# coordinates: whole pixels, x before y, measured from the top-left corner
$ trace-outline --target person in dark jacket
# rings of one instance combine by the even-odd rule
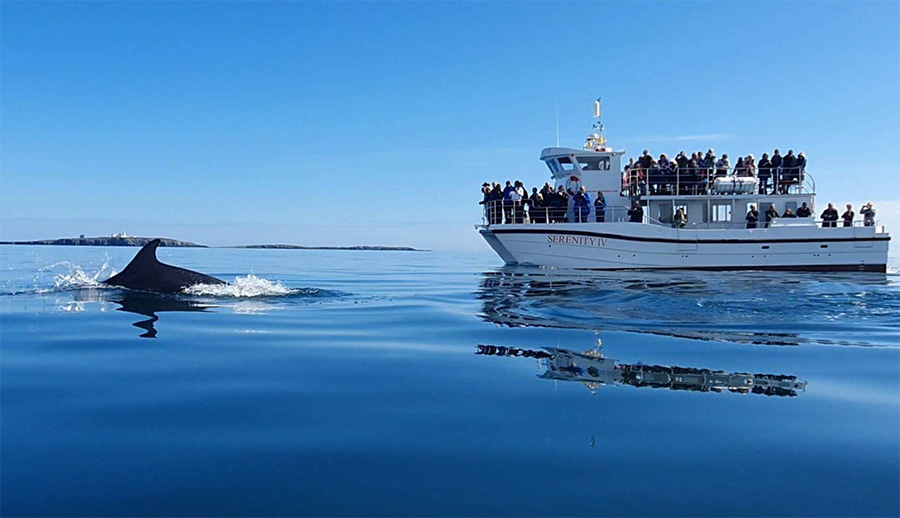
[[[544,205],[544,200],[542,194],[538,192],[536,187],[532,189],[532,193],[529,199],[529,218],[532,223],[542,223],[546,222],[545,210]]]
[[[852,209],[851,203],[846,205],[847,210],[843,214],[841,217],[843,221],[843,227],[852,227],[852,224],[855,214]]]
[[[797,175],[798,179],[798,183],[802,184],[805,175],[805,171],[806,165],[807,160],[804,152],[800,152],[797,157],[796,166],[798,173]]]
[[[567,209],[569,200],[569,195],[561,184],[555,193],[552,203],[552,214],[553,222],[565,222]]]
[[[789,208],[787,208],[782,216],[782,218],[797,218],[797,215]]]
[[[770,227],[773,220],[780,217],[775,205],[776,204],[770,204],[770,206],[765,213],[766,223],[766,228]]]
[[[490,225],[493,219],[491,212],[491,207],[490,203],[492,195],[492,187],[488,182],[484,182],[482,186],[483,200],[479,204],[483,206],[485,217]]]
[[[594,202],[594,208],[595,218],[596,222],[605,222],[605,217],[606,201],[602,191],[598,191],[596,200]]]
[[[800,208],[798,208],[796,215],[802,218],[806,217],[810,217],[812,216],[812,212],[810,208],[808,207],[806,202],[803,202]]]
[[[783,193],[783,172],[782,174],[783,159],[778,149],[775,149],[771,160],[772,170],[771,168],[773,183],[773,193],[778,192]]]
[[[832,203],[829,203],[827,209],[822,212],[821,217],[823,221],[822,226],[826,228],[834,228],[837,226],[838,214],[837,210],[834,208]]]
[[[759,194],[768,194],[769,184],[772,174],[772,164],[767,153],[764,153],[758,163]]]
[[[502,224],[502,197],[502,190],[499,183],[495,183],[490,192],[490,196],[488,200],[490,224]]]
[[[754,205],[750,205],[750,208],[745,218],[747,222],[746,228],[751,229],[757,228],[758,223],[759,219],[759,213]]]
[[[632,209],[628,210],[629,221],[633,223],[642,223],[644,214],[643,210],[639,202],[635,202]]]
[[[502,193],[503,207],[504,219],[507,224],[513,224],[513,208],[512,193],[515,189],[511,182],[512,181],[507,181]]]
[[[788,193],[790,186],[794,184],[798,183],[799,175],[797,168],[797,157],[794,155],[793,150],[789,150],[783,161],[782,165],[784,173],[783,177],[784,181],[784,194]]]
[[[591,208],[591,199],[584,186],[581,186],[578,192],[575,193],[574,198],[574,215],[576,222],[580,223],[587,222]]]

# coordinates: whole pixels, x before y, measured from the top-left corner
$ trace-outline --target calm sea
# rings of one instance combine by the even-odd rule
[[[114,270],[122,270],[136,248],[2,246],[0,250],[0,507],[3,516],[516,515],[588,515],[897,516],[900,512],[900,278],[895,274],[664,273],[660,272],[565,273],[526,268],[504,268],[492,253],[470,254],[160,248],[161,260],[238,282],[226,290],[201,290],[195,295],[156,296],[97,286]]]

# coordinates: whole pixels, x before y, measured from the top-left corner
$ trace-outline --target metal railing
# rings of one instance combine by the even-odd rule
[[[664,168],[652,167],[626,169],[621,178],[621,195],[633,197],[661,195],[718,195],[753,194],[774,195],[815,193],[815,182],[805,169],[799,167],[756,170],[747,168],[736,169],[731,173],[726,169],[719,169],[707,167],[693,168]]]
[[[520,201],[508,201],[496,200],[483,205],[483,225],[506,224],[565,223],[616,222],[629,221],[631,217],[629,208],[622,206],[606,206],[599,214],[594,205],[585,207],[565,205],[559,206],[540,207],[534,206],[532,202],[524,200]]]
[[[600,215],[594,206],[582,207],[565,205],[552,207],[537,207],[527,200],[505,202],[501,200],[496,200],[483,205],[483,225],[562,223],[570,224],[604,222],[630,222],[632,218],[632,209],[624,206],[606,206]],[[658,220],[644,213],[641,219],[641,223],[690,230],[700,230],[750,228],[768,228],[769,224],[762,213],[755,224],[744,220],[693,222],[680,225],[670,216],[663,220]],[[771,219],[784,224],[790,222],[798,224],[813,223],[818,227],[829,228],[847,227],[842,219],[830,222],[811,217],[805,218],[788,218],[780,217]],[[879,227],[877,220],[866,223],[864,219],[854,219],[849,226],[856,227]]]

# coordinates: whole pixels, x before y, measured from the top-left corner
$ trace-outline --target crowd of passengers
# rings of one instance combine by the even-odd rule
[[[839,217],[837,209],[830,202],[821,215],[823,228],[836,228],[840,219],[843,223],[842,227],[852,227],[856,215],[851,204],[846,204],[846,211]],[[804,201],[795,213],[789,208],[782,214],[778,213],[775,204],[771,204],[764,214],[764,224],[767,229],[776,218],[803,218],[812,216],[812,211]],[[863,226],[875,226],[875,211],[871,202],[863,205],[860,213],[863,217]],[[746,217],[747,228],[758,228],[760,219],[760,214],[755,205],[751,205]],[[674,219],[678,222],[678,214]]]
[[[568,191],[561,185],[555,190],[548,182],[539,190],[533,186],[530,195],[520,180],[513,182],[507,181],[505,187],[498,183],[490,184],[486,182],[482,185],[483,200],[479,203],[485,206],[486,218],[490,224],[513,223],[560,223],[569,221],[567,215],[570,198],[572,202],[575,222],[591,222],[590,216],[593,211],[593,221],[605,223],[606,201],[602,192],[598,192],[594,200],[582,185],[578,191]]]
[[[486,218],[489,224],[538,223],[558,223],[569,222],[568,211],[570,197],[572,202],[574,221],[578,223],[591,221],[605,222],[607,205],[603,193],[598,191],[594,200],[582,185],[576,192],[567,191],[561,184],[556,190],[548,182],[539,190],[533,186],[530,195],[521,181],[507,181],[505,187],[498,183],[482,183],[483,200],[479,204],[484,205]],[[821,215],[822,226],[826,228],[837,227],[838,219],[843,220],[843,227],[851,227],[856,215],[851,204],[846,204],[846,210],[841,216],[830,202]],[[803,218],[812,217],[812,210],[805,201],[795,212],[788,207],[781,215],[773,203],[764,214],[764,227],[769,227],[775,218]],[[872,203],[866,203],[860,211],[864,226],[875,226],[875,213]],[[630,222],[639,223],[644,222],[644,213],[640,202],[635,202],[633,207],[626,212]],[[747,228],[757,228],[760,220],[760,214],[755,205],[751,205],[746,217]],[[687,215],[680,207],[673,216],[672,227],[683,228],[687,225]]]
[[[695,152],[689,158],[683,150],[673,159],[662,153],[657,160],[645,149],[641,157],[636,160],[632,157],[624,169],[622,182],[623,194],[634,196],[642,194],[707,194],[714,187],[716,178],[757,178],[759,194],[787,194],[792,186],[803,184],[807,157],[802,151],[796,156],[791,149],[783,157],[777,148],[771,157],[765,152],[758,161],[753,155],[738,158],[733,167],[727,154],[717,157],[713,149],[709,149],[705,154],[701,151]]]

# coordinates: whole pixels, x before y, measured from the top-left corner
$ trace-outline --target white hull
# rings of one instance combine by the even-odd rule
[[[882,227],[854,227],[822,228],[814,226],[783,226],[755,229],[722,229],[694,230],[678,229],[657,225],[621,222],[598,223],[507,224],[478,227],[481,234],[506,263],[573,269],[619,270],[624,269],[808,270],[831,271],[886,271],[889,237]]]

